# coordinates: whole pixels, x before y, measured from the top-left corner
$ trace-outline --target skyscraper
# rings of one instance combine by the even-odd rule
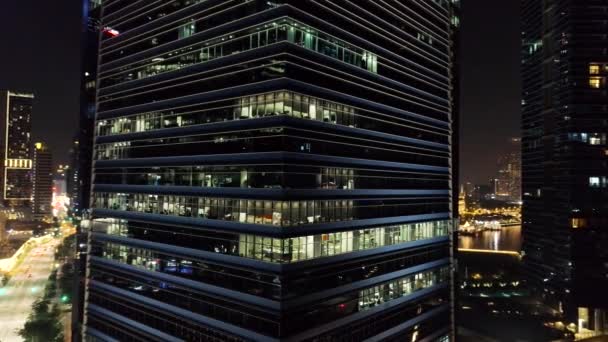
[[[82,0],[83,7],[82,40],[81,46],[82,50],[81,91],[79,121],[79,130],[72,147],[76,152],[73,156],[73,170],[78,179],[74,179],[73,195],[74,209],[80,214],[90,208],[92,157],[93,151],[94,123],[97,89],[96,82],[97,78],[98,56],[100,28],[100,12],[101,0]]]
[[[523,30],[522,72],[523,82],[523,140],[522,170],[523,190],[523,239],[524,261],[532,284],[547,303],[563,313],[565,325],[583,335],[608,333],[608,297],[605,292],[608,287],[608,206],[608,152],[606,137],[608,133],[608,86],[606,82],[608,69],[608,0],[556,0],[552,1],[524,0],[522,4]]]
[[[505,199],[511,201],[521,201],[521,139],[517,138],[512,138],[510,141],[509,150],[508,152],[500,156],[498,160],[498,175],[496,179],[495,194],[499,199]]]
[[[101,0],[82,0],[81,45],[81,79],[79,129],[74,141],[72,159],[72,207],[75,215],[81,219],[77,226],[76,241],[77,248],[75,266],[74,289],[72,311],[72,335],[77,342],[81,339],[84,319],[86,268],[88,245],[89,212],[90,206],[92,163],[92,156],[94,133],[94,122],[97,90],[96,86],[98,61],[99,37],[101,32],[100,21]]]
[[[31,156],[31,122],[33,94],[19,93],[4,90],[0,90],[0,159],[2,160],[0,176],[0,198],[5,205],[12,205],[19,206],[30,203],[32,193],[31,180],[32,161]]]
[[[81,178],[80,171],[81,173],[80,148],[80,141],[76,138],[75,138],[69,152],[69,163],[66,176],[66,187],[67,195],[71,201],[71,205],[72,209],[80,213],[81,189]]]
[[[32,199],[32,218],[39,221],[48,218],[52,217],[53,181],[53,174],[52,155],[47,146],[40,142],[38,142],[34,145],[33,162],[33,171],[32,182],[33,186]]]
[[[396,1],[366,2],[364,7],[349,1],[158,1],[135,6],[120,0],[103,3],[93,176],[93,223],[90,241],[84,335],[102,340],[301,341],[360,341],[366,339],[388,341],[448,341],[450,333],[450,239],[452,216],[451,142],[452,138],[452,50],[451,1]]]

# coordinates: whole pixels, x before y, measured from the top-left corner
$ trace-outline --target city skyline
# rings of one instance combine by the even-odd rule
[[[40,0],[3,0],[0,6],[0,31],[5,33],[2,39],[2,54],[0,54],[0,89],[8,89],[16,92],[31,93],[35,95],[33,115],[32,141],[45,141],[53,151],[53,159],[56,164],[65,164],[69,162],[68,152],[72,139],[78,128],[80,76],[81,12],[81,0],[44,1]]]
[[[2,342],[198,341],[229,342],[351,342],[608,341],[608,131],[608,0],[373,0],[64,0],[7,0],[0,5],[0,30],[7,32],[0,61],[0,334]]]
[[[54,164],[66,164],[70,162],[69,151],[73,137],[77,133],[80,98],[71,94],[77,94],[81,78],[80,59],[82,0],[70,0],[54,2],[38,0],[7,0],[1,5],[6,9],[0,12],[0,29],[4,32],[21,32],[29,39],[21,39],[12,34],[4,40],[3,46],[14,53],[0,55],[0,88],[35,93],[33,139],[46,141],[53,151]],[[465,20],[462,20],[461,85],[463,89],[461,104],[461,148],[460,168],[461,180],[482,184],[498,171],[494,156],[508,150],[508,137],[519,137],[519,100],[520,96],[519,59],[520,32],[518,20],[509,20],[518,16],[519,6],[517,1],[502,1],[497,3],[481,0],[469,0],[462,3]],[[31,41],[38,42],[50,62],[40,65],[34,57],[41,55],[35,51]],[[490,90],[487,75],[497,75],[501,80],[500,84],[491,84],[502,89],[500,97]],[[488,125],[495,125],[501,129],[491,130],[483,129]],[[500,17],[491,16],[486,13],[502,13]],[[505,67],[498,70],[493,69],[499,63]],[[26,16],[32,20],[15,20]],[[41,25],[29,25],[29,22],[37,22]],[[61,16],[60,22],[53,19]],[[21,69],[15,65],[25,65]]]

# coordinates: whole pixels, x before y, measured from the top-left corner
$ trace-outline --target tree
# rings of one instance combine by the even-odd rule
[[[62,331],[62,327],[60,323],[60,312],[56,304],[49,312],[49,300],[43,299],[35,302],[32,307],[33,310],[23,328],[19,331],[19,335],[27,342],[59,341],[58,338],[63,336]]]
[[[22,329],[18,332],[25,342],[41,342],[54,341],[59,342],[63,341],[62,325],[60,322],[61,313],[57,304],[53,305],[50,309],[51,302],[56,296],[56,287],[57,272],[53,271],[49,277],[45,290],[44,296],[33,303],[32,307],[32,311],[27,321]]]
[[[6,274],[3,274],[1,282],[2,284],[2,286],[6,286],[6,285],[9,281],[11,277],[10,276],[7,272]]]

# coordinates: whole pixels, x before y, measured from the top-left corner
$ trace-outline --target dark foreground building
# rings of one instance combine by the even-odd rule
[[[93,224],[90,236],[84,334],[88,340],[173,341],[449,341],[450,335],[451,136],[451,5],[446,1],[365,1],[365,6],[349,1],[107,1],[102,4],[100,57],[93,173]]]
[[[86,271],[88,232],[90,225],[89,215],[90,211],[93,141],[94,137],[96,98],[97,91],[96,84],[97,78],[99,39],[102,28],[100,24],[100,10],[101,0],[82,0],[81,43],[81,79],[79,125],[79,129],[74,138],[74,142],[70,151],[70,167],[68,189],[72,202],[72,214],[81,219],[77,226],[75,268],[74,287],[72,307],[72,340],[78,342],[82,340],[82,330],[84,318]]]
[[[550,304],[564,316],[563,324],[582,335],[608,333],[608,248],[608,94],[608,0],[568,0],[554,1],[526,0],[522,2],[523,30],[522,76],[524,81],[523,98],[523,158],[522,163],[524,260],[530,279],[545,302]]]

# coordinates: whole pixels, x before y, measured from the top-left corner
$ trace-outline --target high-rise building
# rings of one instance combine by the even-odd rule
[[[47,146],[40,142],[34,144],[33,155],[33,163],[32,182],[33,186],[32,197],[32,218],[38,222],[52,217],[53,182],[53,173],[52,156],[51,152]]]
[[[451,133],[451,174],[452,182],[451,186],[452,194],[452,208],[451,208],[454,227],[451,236],[451,259],[454,260],[458,254],[458,228],[460,224],[460,213],[466,212],[461,207],[460,191],[458,191],[460,182],[460,174],[458,165],[460,164],[460,133],[460,118],[461,96],[459,84],[461,79],[460,74],[460,62],[461,58],[460,39],[461,34],[460,25],[461,15],[460,0],[450,0],[450,20],[451,24],[450,28],[451,34],[451,68],[450,72],[451,76],[451,124],[452,128]],[[459,303],[457,276],[451,276],[451,306],[450,310],[452,314],[451,319],[451,332],[457,331],[455,322],[459,321],[455,305]]]
[[[74,141],[72,148],[74,152],[71,159],[73,164],[72,169],[73,186],[71,187],[74,192],[72,196],[73,207],[79,216],[90,208],[93,145],[96,104],[99,36],[103,28],[100,22],[101,0],[82,0],[83,15],[82,28],[82,38],[81,47],[82,51],[81,72],[80,108],[79,119],[79,129]]]
[[[102,3],[100,56],[93,175],[93,219],[88,258],[84,335],[92,340],[311,341],[448,341],[450,337],[452,194],[452,1],[373,1],[362,3],[345,1],[156,1],[134,6],[123,0]]]
[[[18,206],[29,204],[32,195],[31,176],[32,165],[31,148],[31,122],[33,94],[18,93],[0,89],[0,159],[2,163],[0,167],[0,198],[5,205]]]
[[[521,139],[517,138],[511,138],[509,146],[509,151],[499,157],[498,162],[498,173],[495,185],[495,194],[498,199],[505,199],[511,201],[521,201]]]
[[[72,147],[71,162],[72,166],[71,183],[71,196],[73,214],[77,219],[76,247],[74,287],[72,306],[72,322],[71,326],[73,339],[77,342],[82,340],[82,330],[84,319],[86,268],[86,263],[88,247],[88,238],[90,199],[92,167],[93,133],[96,102],[96,87],[98,60],[99,36],[101,32],[100,21],[101,0],[82,0],[81,45],[81,78],[79,128]]]
[[[81,186],[80,169],[81,171],[80,162],[80,149],[79,138],[74,138],[72,146],[69,151],[69,166],[66,172],[66,187],[67,195],[70,199],[70,205],[73,210],[77,210],[77,213],[80,213],[79,206],[80,208],[80,196]]]
[[[461,215],[465,213],[467,209],[466,200],[466,195],[467,195],[464,189],[464,187],[462,187],[459,193],[458,202],[458,209],[459,215]]]
[[[60,164],[53,172],[53,181],[56,195],[65,196],[68,191],[68,181],[70,169],[69,165]]]
[[[523,201],[523,239],[524,261],[531,283],[544,300],[564,315],[563,323],[583,336],[608,333],[608,297],[605,292],[608,287],[608,182],[608,83],[608,0],[555,0],[551,1],[525,0],[522,2],[523,32],[522,71],[523,82],[522,161]]]

